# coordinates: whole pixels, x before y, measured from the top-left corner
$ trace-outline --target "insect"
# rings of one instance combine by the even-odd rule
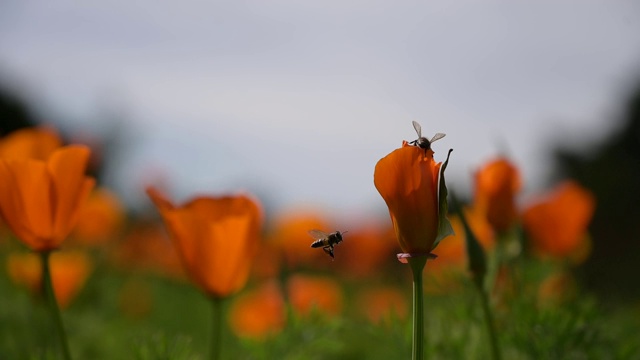
[[[417,121],[412,121],[413,126],[419,138],[409,143],[416,146],[417,146],[425,150],[425,156],[427,150],[431,149],[431,143],[432,143],[446,136],[446,134],[442,133],[437,133],[429,140],[421,135],[421,126]]]
[[[314,229],[308,231],[309,235],[316,240],[311,244],[311,248],[317,248],[322,247],[323,251],[333,258],[334,258],[334,246],[338,244],[343,241],[343,236],[347,231],[342,232],[338,231],[328,234],[320,230]]]

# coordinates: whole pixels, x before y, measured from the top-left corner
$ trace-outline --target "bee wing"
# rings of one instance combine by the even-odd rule
[[[320,230],[314,229],[310,230],[309,229],[308,233],[311,237],[317,240],[320,239],[326,238],[329,234],[326,233]]]
[[[447,135],[443,133],[436,133],[430,141],[430,143],[432,143],[437,140],[441,139]]]
[[[418,122],[414,121],[412,121],[413,126],[418,135],[419,138],[422,137],[421,132],[421,126]]]

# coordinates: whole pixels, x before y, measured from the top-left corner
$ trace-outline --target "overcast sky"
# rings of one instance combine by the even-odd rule
[[[127,126],[125,152],[108,181],[130,199],[142,198],[140,184],[163,176],[180,199],[197,192],[219,193],[243,188],[253,190],[279,208],[312,202],[339,212],[384,211],[384,204],[373,186],[372,174],[376,162],[406,140],[416,138],[410,121],[420,122],[427,137],[441,131],[448,135],[434,146],[437,160],[443,161],[448,149],[453,148],[447,182],[463,190],[468,189],[471,171],[500,152],[508,152],[524,173],[527,189],[534,191],[549,170],[547,140],[578,143],[612,130],[611,117],[640,65],[640,4],[636,1],[399,1],[257,1],[207,2],[115,1],[101,2],[8,0],[0,3],[0,73],[40,108],[47,119],[68,130],[102,132],[114,125],[103,113],[110,107]]]

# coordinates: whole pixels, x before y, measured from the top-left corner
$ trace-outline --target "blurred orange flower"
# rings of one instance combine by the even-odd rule
[[[357,302],[359,310],[363,312],[367,319],[374,324],[389,324],[392,319],[403,319],[407,318],[408,308],[406,296],[402,292],[395,288],[391,287],[381,287],[366,290],[359,294]]]
[[[314,277],[302,275],[295,275],[290,277],[287,283],[287,291],[289,300],[294,310],[297,313],[304,316],[309,314],[311,310],[316,309],[323,313],[331,315],[336,315],[342,310],[342,293],[338,284],[330,278],[320,277]]]
[[[117,242],[110,253],[110,257],[115,266],[129,270],[137,271],[142,270],[155,272],[165,276],[171,276],[182,279],[185,275],[176,248],[166,236],[166,233],[160,223],[137,220],[121,241]]]
[[[120,231],[125,219],[125,211],[123,205],[117,196],[106,188],[98,188],[92,192],[87,201],[80,211],[77,224],[73,230],[72,236],[74,241],[86,245],[99,245],[113,238]]]
[[[573,181],[565,181],[548,194],[525,209],[523,215],[523,226],[529,237],[534,251],[539,254],[559,258],[570,257],[584,248],[588,239],[586,235],[588,225],[595,210],[595,198],[592,193]]]
[[[18,160],[33,159],[46,161],[53,152],[53,151],[62,146],[62,142],[58,135],[54,130],[47,128],[26,128],[15,131],[0,139],[0,158]]]
[[[210,297],[223,298],[240,290],[246,283],[250,270],[251,260],[258,248],[262,214],[257,201],[247,196],[209,197],[198,197],[179,207],[174,206],[156,189],[148,188],[147,193],[158,208],[181,258],[186,271],[193,281]]]
[[[85,176],[85,171],[90,152],[87,147],[79,145],[70,145],[55,150],[46,161],[36,160],[12,160],[0,159],[0,181],[3,185],[0,189],[0,213],[9,228],[26,244],[35,251],[45,251],[57,248],[70,233],[77,220],[79,212],[95,183],[93,178]]]
[[[345,241],[340,244],[340,256],[336,258],[336,265],[342,269],[341,274],[345,276],[360,277],[369,276],[380,272],[384,263],[395,258],[396,248],[393,241],[388,241],[388,236],[389,229],[384,229],[373,223],[362,224],[356,228],[348,230],[348,241]]]
[[[256,289],[242,295],[233,302],[230,309],[230,325],[232,330],[237,336],[261,340],[278,333],[284,328],[286,320],[285,306],[283,297],[277,283],[272,280],[265,283]]]
[[[328,232],[333,232],[332,228],[329,223],[318,211],[300,209],[295,211],[291,211],[280,215],[275,219],[272,230],[269,235],[269,242],[281,251],[289,267],[295,267],[299,265],[318,265],[327,264],[327,257],[324,252],[311,249],[310,244],[315,240],[308,235],[308,230],[317,229]]]
[[[256,255],[253,260],[251,271],[251,277],[259,279],[268,279],[278,277],[281,270],[282,255],[278,248],[273,243],[273,241],[262,241]]]
[[[487,219],[496,232],[506,232],[515,222],[518,215],[515,200],[516,194],[521,190],[522,182],[519,171],[510,161],[505,158],[499,158],[486,164],[475,173],[475,188],[474,207],[486,214]]]
[[[402,147],[393,151],[377,162],[374,173],[374,184],[387,205],[400,247],[404,253],[427,254],[432,250],[440,239],[450,234],[450,225],[446,218],[446,213],[441,213],[442,206],[446,206],[446,190],[444,182],[444,171],[449,158],[449,154],[445,163],[436,163],[433,158],[434,153],[431,149],[425,153],[422,148],[408,145],[405,140]]]
[[[72,300],[83,286],[87,279],[92,269],[92,261],[86,253],[75,251],[70,251],[66,252],[55,252],[51,254],[50,262],[52,282],[55,296],[59,305],[64,308],[68,306]],[[7,261],[7,270],[10,277],[14,283],[27,287],[34,294],[40,294],[42,290],[42,267],[41,258],[35,253],[13,253],[8,256]]]

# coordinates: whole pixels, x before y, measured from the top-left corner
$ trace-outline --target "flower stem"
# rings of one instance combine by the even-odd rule
[[[45,298],[53,319],[55,328],[58,333],[62,349],[64,360],[70,360],[71,358],[66,336],[62,322],[60,312],[54,292],[52,282],[50,267],[50,251],[44,251],[40,253],[42,262],[42,269],[44,289]]]
[[[492,359],[497,360],[501,360],[501,353],[498,344],[497,334],[493,317],[491,309],[489,303],[489,297],[487,293],[479,283],[476,287],[480,294],[482,306],[487,326],[490,339],[491,350],[492,354]]]
[[[213,297],[212,300],[212,326],[210,356],[211,360],[216,360],[220,359],[222,341],[222,320],[223,310],[222,312],[223,304],[223,298]]]
[[[424,307],[423,284],[423,270],[427,260],[427,256],[420,256],[418,257],[412,257],[407,259],[412,271],[413,279],[413,332],[412,355],[412,360],[422,360],[424,357]]]

